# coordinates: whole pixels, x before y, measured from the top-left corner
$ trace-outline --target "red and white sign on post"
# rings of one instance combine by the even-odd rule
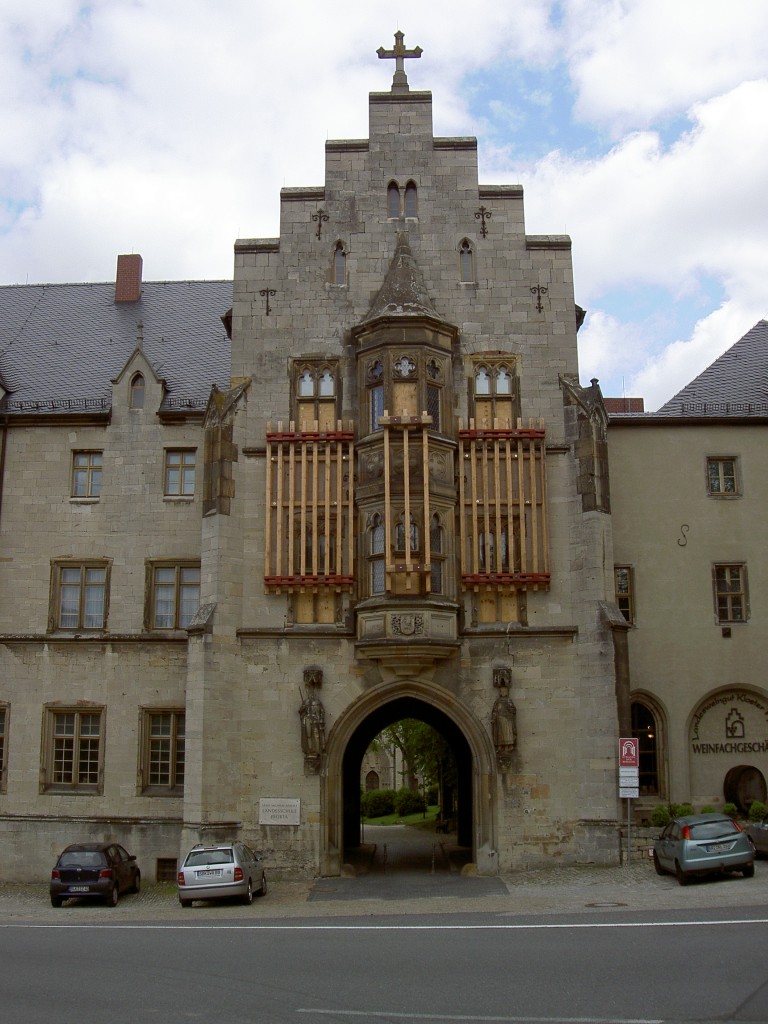
[[[639,742],[637,738],[629,737],[622,737],[619,741],[619,798],[633,799],[639,797]]]

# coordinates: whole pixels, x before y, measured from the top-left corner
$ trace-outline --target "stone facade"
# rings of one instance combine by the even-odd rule
[[[604,412],[597,387],[579,387],[570,239],[525,233],[522,188],[478,185],[476,140],[433,137],[431,93],[410,91],[397,75],[391,91],[371,94],[369,139],[327,142],[325,185],[281,191],[280,238],[236,241],[231,315],[231,375],[193,415],[162,416],[165,391],[157,365],[138,347],[113,382],[109,417],[5,422],[0,619],[6,768],[0,802],[0,829],[7,836],[38,830],[43,844],[3,861],[8,877],[41,877],[61,844],[84,836],[115,836],[150,865],[201,839],[238,837],[262,850],[276,875],[336,875],[358,840],[361,757],[378,731],[403,717],[422,718],[447,737],[457,764],[458,837],[481,873],[619,858],[616,750],[622,707],[624,621],[615,609]],[[108,617],[96,628],[61,628],[61,567],[76,563],[108,571]],[[157,565],[199,567],[199,611],[192,621],[157,629]],[[153,749],[146,729],[172,727],[184,713],[184,788],[148,785]],[[68,740],[50,729],[60,713],[72,713],[77,743],[95,759],[78,788],[55,774]],[[98,500],[70,497],[73,452],[102,451],[105,472]],[[490,727],[502,669],[516,710],[516,741],[499,756]],[[193,494],[164,495],[167,450],[195,453]],[[320,753],[302,747],[300,711],[309,679],[324,716]],[[299,824],[266,823],[261,799],[299,800]],[[132,382],[140,372],[146,387],[142,409],[130,408]],[[98,713],[98,745],[86,744],[94,710]]]

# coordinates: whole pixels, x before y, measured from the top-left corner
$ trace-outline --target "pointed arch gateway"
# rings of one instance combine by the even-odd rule
[[[361,759],[372,738],[388,725],[408,716],[425,721],[446,737],[457,758],[459,811],[459,842],[472,848],[472,858],[480,874],[496,874],[498,870],[494,816],[496,775],[495,758],[488,732],[470,711],[449,691],[428,682],[402,679],[396,683],[378,686],[364,693],[341,714],[327,736],[325,764],[321,779],[321,836],[320,869],[323,876],[338,876],[343,868],[345,846],[359,843],[359,773]]]

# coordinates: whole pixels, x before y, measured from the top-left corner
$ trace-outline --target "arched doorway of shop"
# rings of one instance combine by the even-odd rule
[[[468,742],[459,728],[446,714],[434,706],[412,697],[399,697],[378,707],[359,725],[347,744],[342,763],[343,811],[343,849],[346,854],[361,844],[360,772],[363,756],[374,738],[389,726],[407,719],[425,722],[443,737],[450,748],[456,768],[455,799],[454,803],[457,845],[472,848],[473,801],[472,788],[472,757]]]

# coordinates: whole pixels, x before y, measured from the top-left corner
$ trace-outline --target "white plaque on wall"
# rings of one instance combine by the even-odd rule
[[[300,825],[300,800],[284,798],[260,798],[259,803],[259,825]]]

